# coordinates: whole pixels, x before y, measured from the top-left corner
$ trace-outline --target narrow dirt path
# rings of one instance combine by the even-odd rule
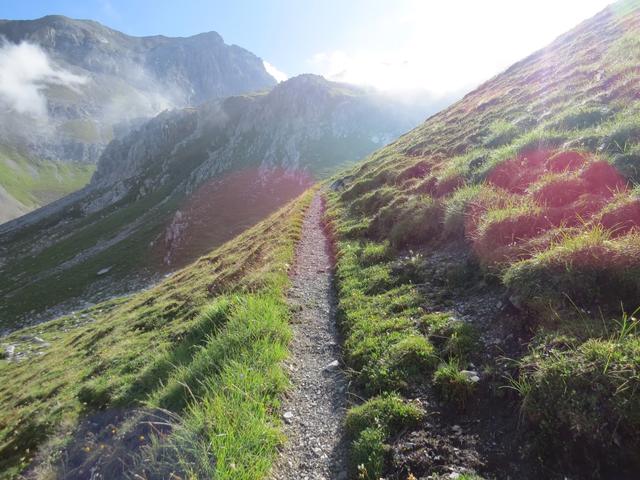
[[[272,476],[273,480],[343,480],[347,478],[345,462],[345,451],[342,440],[342,429],[346,405],[347,380],[339,365],[341,355],[335,318],[336,299],[333,287],[333,268],[329,241],[322,227],[323,203],[320,193],[314,197],[304,221],[301,239],[297,247],[296,261],[289,298],[290,303],[297,308],[293,323],[294,337],[291,347],[291,356],[286,365],[292,381],[292,388],[283,402],[284,433],[288,439],[282,450]]]

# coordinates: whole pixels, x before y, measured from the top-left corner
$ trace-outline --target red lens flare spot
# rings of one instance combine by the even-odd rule
[[[507,262],[529,257],[545,245],[564,228],[575,227],[579,229],[600,225],[615,237],[640,228],[640,200],[631,195],[626,180],[615,167],[605,161],[591,158],[583,152],[569,151],[558,152],[539,150],[524,153],[497,166],[489,176],[488,183],[498,189],[498,194],[473,203],[467,209],[466,233],[480,259],[485,263]],[[618,203],[612,207],[614,200]]]
[[[199,187],[179,209],[166,227],[164,237],[156,246],[157,255],[165,266],[173,269],[184,265],[236,236],[257,223],[306,190],[315,182],[308,173],[301,171],[293,171],[277,168],[269,170],[252,168],[233,172],[212,179]]]

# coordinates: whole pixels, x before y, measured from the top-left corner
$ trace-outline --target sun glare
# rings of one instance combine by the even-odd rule
[[[610,3],[606,0],[554,2],[509,2],[496,0],[485,2],[462,1],[450,2],[430,2],[412,1],[403,3],[387,16],[375,20],[366,31],[356,31],[352,44],[340,49],[316,53],[307,61],[311,69],[333,80],[373,86],[387,91],[410,90],[427,90],[438,95],[467,90],[498,73],[512,63],[544,46],[578,21],[589,17]]]

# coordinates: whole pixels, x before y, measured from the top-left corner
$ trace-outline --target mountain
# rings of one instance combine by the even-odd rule
[[[197,105],[208,100],[270,88],[277,82],[266,72],[262,59],[235,45],[227,45],[216,32],[208,32],[185,38],[154,37],[131,37],[90,20],[77,20],[59,16],[48,16],[36,20],[0,21],[0,64],[5,73],[0,84],[0,102],[4,107],[0,116],[1,169],[16,174],[25,181],[10,183],[2,174],[0,184],[6,201],[0,209],[0,221],[7,220],[76,189],[80,180],[86,181],[94,164],[109,141],[165,109]],[[43,185],[50,169],[58,170],[58,181],[53,185]],[[14,167],[15,162],[30,165],[32,171]]]
[[[33,20],[0,20],[0,34],[13,44],[25,42],[38,45],[62,68],[68,68],[72,73],[89,76],[95,84],[90,85],[81,106],[73,106],[79,110],[93,108],[95,113],[102,113],[109,105],[92,103],[99,94],[109,96],[109,92],[117,92],[121,98],[117,100],[134,109],[145,105],[127,104],[127,100],[135,100],[138,95],[149,98],[153,95],[173,95],[178,102],[187,105],[195,105],[208,100],[261,89],[272,86],[277,82],[265,71],[262,60],[250,52],[238,46],[225,44],[221,36],[215,32],[207,32],[184,38],[172,38],[159,35],[150,37],[132,37],[90,20],[77,20],[55,15]],[[52,91],[51,98],[53,111],[64,106],[63,100]],[[129,91],[118,92],[117,87],[124,88]],[[149,86],[155,86],[155,90],[149,91]]]
[[[270,91],[211,101],[199,107],[166,111],[106,146],[89,186],[27,215],[0,226],[0,288],[6,301],[0,308],[3,325],[12,325],[18,317],[72,299],[106,296],[129,289],[143,278],[179,267],[243,231],[341,165],[358,160],[418,122],[414,109],[357,87],[330,82],[316,75],[302,75],[279,84]]]

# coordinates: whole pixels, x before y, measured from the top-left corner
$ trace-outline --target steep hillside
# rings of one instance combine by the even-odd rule
[[[281,365],[290,339],[289,312],[283,299],[295,245],[300,234],[303,215],[311,199],[312,191],[288,205],[248,231],[151,288],[131,296],[113,300],[2,338],[3,355],[0,365],[0,479],[25,478],[159,478],[212,478],[242,480],[265,478],[281,440],[277,410],[279,396],[288,384]]]
[[[72,19],[61,16],[48,16],[36,20],[14,21],[0,20],[0,64],[7,79],[0,87],[0,103],[3,107],[0,117],[0,144],[6,152],[20,152],[9,156],[14,161],[24,159],[38,171],[38,162],[61,162],[73,165],[58,167],[61,184],[75,182],[74,174],[65,175],[65,170],[87,169],[94,164],[109,141],[128,132],[132,127],[166,109],[200,104],[205,101],[259,90],[272,87],[276,82],[265,70],[262,60],[251,53],[235,45],[226,45],[218,33],[210,32],[186,38],[152,37],[132,37],[108,28],[93,21]],[[46,195],[32,195],[31,183],[38,181],[36,172],[13,179],[11,186],[17,195],[10,193],[4,178],[0,176],[0,186],[6,190],[5,196],[10,197],[11,207],[0,206],[0,215],[7,218],[45,204],[70,192],[69,188],[48,190]]]
[[[637,478],[640,473],[639,325],[636,316],[640,300],[640,11],[638,1],[617,3],[489,81],[333,182],[331,222],[336,236],[338,256],[337,276],[347,364],[353,371],[358,394],[371,399],[349,413],[352,471],[361,478],[446,478],[476,478]],[[426,406],[429,415],[416,425],[415,418],[404,419],[387,395],[398,391],[415,404]]]
[[[302,192],[316,179],[343,164],[357,160],[418,122],[413,111],[360,89],[326,81],[321,76],[304,75],[280,84],[271,91],[210,102],[198,108],[165,112],[121,139],[114,140],[106,149],[89,186],[47,207],[0,227],[0,290],[5,300],[0,307],[0,326],[13,326],[19,318],[34,319],[34,313],[64,301],[105,297],[140,285],[140,279],[181,266],[236,235]]]

